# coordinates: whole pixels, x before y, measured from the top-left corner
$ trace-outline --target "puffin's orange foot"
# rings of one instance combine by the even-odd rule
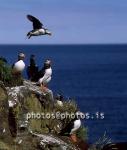
[[[76,134],[72,134],[71,136],[70,134],[70,138],[75,144],[77,142],[77,138]]]

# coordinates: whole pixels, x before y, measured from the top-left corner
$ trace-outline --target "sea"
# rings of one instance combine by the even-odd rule
[[[11,66],[17,59],[18,52],[25,52],[26,56],[25,62],[27,67],[29,64],[29,59],[31,54],[34,54],[36,57],[36,63],[41,70],[43,63],[46,59],[51,59],[52,63],[53,74],[51,82],[48,87],[51,88],[55,96],[58,93],[63,94],[66,100],[73,99],[77,102],[79,110],[86,114],[86,118],[82,122],[84,126],[88,128],[88,140],[91,144],[99,140],[98,139],[103,137],[106,133],[106,139],[111,139],[112,142],[127,142],[127,45],[111,44],[113,45],[0,45],[0,56],[5,57]],[[26,70],[24,73],[24,77],[27,78]]]

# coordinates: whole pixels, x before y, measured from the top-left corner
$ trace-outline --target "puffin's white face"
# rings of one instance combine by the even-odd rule
[[[51,36],[53,34],[48,30],[46,30],[46,34],[47,34]]]
[[[85,114],[79,111],[77,111],[76,114],[77,118],[81,119],[82,118],[83,118]]]
[[[26,58],[24,57],[18,57],[18,60],[24,60]]]

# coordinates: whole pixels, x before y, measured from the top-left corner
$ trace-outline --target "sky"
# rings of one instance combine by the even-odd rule
[[[102,44],[127,43],[127,0],[1,0],[0,9],[0,44]],[[52,32],[52,36],[44,36],[34,37],[28,40],[26,37],[28,31],[32,30],[32,23],[27,20],[26,15],[30,14],[40,19],[40,20],[44,25],[47,28]]]

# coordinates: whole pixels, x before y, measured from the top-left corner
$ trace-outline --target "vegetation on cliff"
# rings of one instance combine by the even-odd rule
[[[78,149],[78,147],[66,136],[62,137],[58,135],[58,134],[63,127],[70,121],[70,118],[66,118],[62,120],[60,119],[54,118],[56,119],[49,118],[51,119],[43,118],[37,119],[33,118],[29,119],[26,118],[28,112],[29,113],[36,113],[34,114],[40,113],[38,114],[45,113],[53,113],[58,112],[62,113],[67,112],[74,112],[77,110],[77,106],[75,102],[73,100],[67,101],[65,100],[63,103],[63,107],[57,105],[56,101],[53,102],[54,106],[53,106],[48,94],[44,95],[40,95],[39,87],[38,86],[36,91],[34,86],[33,85],[33,90],[31,89],[32,85],[32,83],[28,86],[24,83],[23,86],[13,87],[5,87],[1,81],[0,92],[1,92],[0,99],[0,105],[1,109],[0,116],[2,124],[0,126],[0,136],[1,134],[0,141],[0,148],[2,149],[13,150],[14,148],[19,150],[22,149],[34,150],[38,149],[51,150],[55,149],[55,148],[60,150],[63,147],[66,146],[68,150],[74,149]],[[87,130],[83,127],[82,127],[77,134],[79,138],[85,139]],[[47,137],[48,139],[53,138],[52,142],[53,142],[56,138],[56,143],[52,143],[51,142],[45,143],[45,139],[43,142],[43,138],[37,135],[42,135]],[[12,107],[8,107],[8,102],[14,100],[16,104]],[[59,143],[59,142],[63,144],[63,146],[61,147]],[[36,133],[36,136],[33,137],[33,133]],[[32,143],[30,142],[33,141]]]
[[[4,81],[3,82],[5,86],[10,86],[10,87],[14,86],[18,86],[23,84],[23,80],[21,76],[16,76],[12,74],[12,68],[7,62],[5,58],[1,57],[0,58],[0,81]]]
[[[24,81],[21,76],[13,75],[12,71],[12,67],[8,65],[6,59],[1,57],[0,60],[0,117],[1,121],[0,128],[0,149],[12,150],[14,149],[23,150],[27,149],[28,150],[44,149],[45,150],[63,149],[64,146],[68,150],[75,149],[79,149],[81,142],[79,145],[72,142],[69,137],[65,136],[63,137],[59,136],[59,132],[72,120],[68,117],[63,119],[59,118],[27,118],[27,115],[31,113],[38,114],[42,114],[63,113],[67,112],[68,113],[75,113],[77,110],[77,104],[72,100],[67,101],[65,100],[63,101],[63,105],[62,107],[56,103],[56,99],[53,101],[51,101],[49,94],[44,95],[41,91],[39,87],[33,86],[30,81]],[[87,129],[82,126],[77,132],[77,136],[80,140],[80,142],[87,140]],[[47,143],[43,138],[45,137],[47,139]]]

